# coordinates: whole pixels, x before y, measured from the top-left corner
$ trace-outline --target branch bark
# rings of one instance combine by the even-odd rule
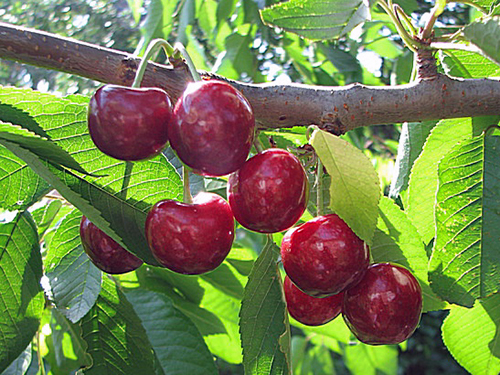
[[[424,78],[407,85],[378,87],[371,87],[360,84],[354,84],[342,87],[309,86],[300,84],[280,85],[271,83],[263,84],[251,84],[228,80],[222,77],[201,71],[200,75],[205,78],[226,80],[243,92],[253,107],[258,126],[262,128],[280,128],[315,124],[336,134],[340,134],[357,127],[375,125],[450,118],[498,115],[500,106],[500,81],[492,79],[457,79],[438,74],[430,78]],[[131,54],[31,29],[0,23],[0,58],[7,59],[80,76],[102,82],[130,86],[141,59]],[[175,102],[191,78],[185,68],[177,68],[149,62],[143,81],[143,86],[156,86],[165,89]]]

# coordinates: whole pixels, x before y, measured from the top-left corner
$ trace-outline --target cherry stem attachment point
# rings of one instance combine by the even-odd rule
[[[192,204],[193,200],[190,190],[189,175],[189,170],[187,166],[183,165],[182,169],[183,189],[183,202],[187,204]]]
[[[140,87],[142,79],[146,69],[149,60],[155,56],[158,51],[158,48],[162,47],[165,51],[167,57],[174,56],[176,52],[172,46],[164,39],[155,39],[150,42],[142,60],[136,72],[136,75],[131,87],[136,88]]]

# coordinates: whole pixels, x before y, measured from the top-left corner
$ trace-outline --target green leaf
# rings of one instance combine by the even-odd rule
[[[84,374],[108,374],[119,375],[142,374],[155,374],[153,349],[139,318],[134,311],[132,306],[114,282],[110,278],[104,277],[102,285],[102,289],[96,304],[82,320],[81,325],[84,339],[88,347],[87,351],[93,359],[92,367],[85,369]]]
[[[391,198],[395,198],[403,191],[407,190],[410,172],[415,161],[420,154],[427,138],[432,128],[436,125],[436,121],[423,121],[425,122],[411,123],[404,123],[402,126],[394,172],[391,183],[389,195]]]
[[[472,23],[466,26],[463,30],[465,37],[481,49],[485,55],[498,64],[500,64],[500,16],[495,16],[495,17],[483,19]]]
[[[380,197],[380,184],[378,176],[370,160],[359,150],[346,141],[326,132],[316,129],[311,136],[310,142],[331,177],[330,196],[330,206],[334,213],[340,216],[357,235],[367,243],[371,244],[376,225],[378,213],[378,204]]]
[[[316,40],[337,39],[351,31],[354,27],[368,19],[370,15],[369,7],[365,1],[359,0],[351,0],[347,1],[339,0],[332,0],[327,2],[315,0],[291,0],[287,2],[282,2],[266,8],[261,11],[263,22],[269,26],[275,26],[309,39]]]
[[[89,174],[72,156],[55,143],[32,132],[24,128],[20,125],[2,122],[0,122],[0,139],[4,139],[16,144],[23,148],[29,150],[41,158],[77,171],[84,174]]]
[[[496,77],[500,75],[500,68],[499,66],[483,56],[473,52],[458,50],[448,50],[444,51],[440,51],[440,59],[446,74],[457,77],[470,78],[477,78]]]
[[[96,225],[110,236],[122,246],[150,264],[158,264],[150,252],[145,236],[144,227],[149,205],[141,199],[140,195],[133,194],[138,185],[148,187],[147,181],[151,178],[154,182],[165,177],[161,177],[165,171],[162,167],[168,167],[166,160],[142,162],[133,165],[134,173],[125,165],[121,174],[122,178],[117,180],[122,182],[136,180],[130,190],[125,183],[122,191],[117,194],[95,183],[91,183],[86,179],[64,169],[59,169],[47,164],[28,151],[4,140],[0,140],[1,143],[17,156],[22,158],[27,164],[54,187],[67,200],[75,206]],[[135,198],[124,199],[130,191]],[[152,193],[148,192],[148,196],[157,195],[156,190]],[[141,176],[146,177],[146,181],[139,182]]]
[[[12,221],[0,224],[0,288],[1,292],[0,305],[0,359],[0,373],[6,369],[26,348],[33,338],[39,326],[45,302],[40,283],[42,275],[42,263],[36,226],[28,212],[19,212]]]
[[[102,272],[92,263],[84,251],[80,240],[79,229],[82,215],[78,210],[74,210],[65,217],[55,232],[47,248],[47,254],[45,262],[46,274],[50,284],[55,305],[64,316],[74,323],[78,322],[92,307],[96,301],[101,289]]]
[[[240,330],[243,349],[243,362],[246,374],[290,374],[290,331],[282,287],[281,276],[277,266],[278,248],[270,239],[255,263],[247,283],[240,313]]]
[[[332,321],[324,325],[314,327],[303,325],[291,317],[290,322],[292,325],[301,329],[309,336],[318,336],[324,339],[333,339],[340,342],[345,344],[349,344],[352,340],[351,339],[352,335],[351,332],[345,323],[341,316],[339,316]]]
[[[189,318],[176,309],[170,299],[164,295],[141,289],[135,289],[126,293],[127,299],[131,302],[134,309],[141,320],[161,366],[166,374],[190,374],[195,375],[218,374],[213,358],[200,334]]]
[[[441,158],[459,141],[463,139],[470,138],[472,134],[472,120],[469,118],[460,118],[462,119],[441,120],[432,130],[419,156],[414,163],[410,176],[408,194],[408,206],[406,210],[408,216],[419,232],[424,243],[428,244],[435,235],[434,214],[435,195],[437,190],[438,182],[438,164]]]
[[[350,345],[345,347],[344,361],[347,367],[353,375],[397,375],[398,353],[397,346],[391,346],[387,345],[381,346],[369,346],[361,343],[357,345]]]
[[[227,264],[223,263],[213,271],[204,274],[199,276],[216,288],[228,295],[234,298],[241,300],[243,297],[244,292],[244,288],[242,284],[238,279],[231,269]]]
[[[18,358],[11,363],[9,367],[2,372],[1,375],[24,375],[28,369],[31,363],[32,359],[32,347],[30,343],[24,351],[20,354]]]
[[[336,373],[331,354],[326,346],[322,345],[315,345],[306,352],[300,367],[299,371],[294,372],[294,374],[307,375],[305,374],[324,375],[335,375]]]
[[[450,302],[465,306],[472,307],[476,298],[483,298],[498,292],[500,281],[498,270],[500,255],[498,251],[498,239],[500,235],[500,137],[486,135],[460,143],[441,160],[439,167],[439,186],[437,194],[436,216],[437,234],[429,268],[429,274],[432,287],[441,297]]]
[[[12,211],[26,209],[42,197],[51,190],[50,186],[39,176],[21,159],[12,154],[8,149],[0,144],[0,190],[3,194],[0,194],[0,208]]]
[[[447,306],[435,294],[429,286],[428,275],[428,259],[424,244],[422,241],[418,232],[406,215],[390,198],[383,197],[380,202],[380,213],[375,234],[372,245],[370,249],[373,261],[377,263],[384,262],[394,262],[402,265],[409,269],[417,279],[422,287],[423,297],[423,312],[430,311],[439,310]]]
[[[496,294],[482,301],[478,300],[471,309],[458,306],[454,306],[450,309],[450,313],[442,325],[442,332],[443,340],[448,349],[455,359],[468,371],[473,374],[495,375],[500,372],[500,332],[498,328],[500,325],[500,295]]]
[[[127,1],[132,12],[133,17],[136,24],[138,24],[140,20],[141,16],[141,8],[143,4],[144,0],[127,0]]]
[[[38,232],[39,237],[42,238],[45,233],[53,222],[57,216],[62,207],[62,202],[59,200],[52,200],[47,204],[42,206],[33,211],[32,214],[34,220],[37,226]]]

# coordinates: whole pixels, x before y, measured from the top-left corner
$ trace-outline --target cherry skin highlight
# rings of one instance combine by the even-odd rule
[[[214,80],[189,83],[186,89],[174,107],[174,120],[169,125],[168,131],[171,146],[176,152],[179,158],[196,173],[207,176],[220,176],[232,173],[241,167],[247,158],[253,141],[255,121],[252,109],[246,98],[237,90],[225,82]]]
[[[103,271],[110,274],[120,274],[132,271],[143,265],[143,261],[125,249],[110,237],[84,216],[83,215],[80,225],[80,234],[81,240],[84,250],[94,264]]]
[[[290,279],[286,275],[284,282],[284,292],[288,311],[291,316],[298,321],[303,324],[311,326],[317,326],[325,324],[336,318],[341,312],[343,293],[323,298],[318,298],[310,296],[304,293],[292,283]]]
[[[132,88],[113,85],[106,85],[99,88],[91,98],[88,111],[88,125],[90,136],[98,149],[109,156],[120,160],[137,161],[153,157],[160,153],[168,141],[167,126],[172,117],[172,107],[171,102],[166,92],[158,88]]]
[[[194,199],[192,205],[172,200],[164,200],[155,204],[150,211],[146,220],[146,237],[153,255],[162,265],[173,271],[184,274],[200,274],[213,270],[221,264],[231,249],[234,238],[234,219],[229,204],[222,198],[216,194],[201,192]]]
[[[286,273],[294,283],[304,292],[315,297],[324,297],[340,293],[348,288],[353,286],[361,280],[369,264],[369,250],[362,240],[354,234],[344,221],[334,214],[317,217],[295,228],[290,229],[283,238],[281,246],[281,255],[284,268]]]
[[[280,149],[268,149],[252,157],[237,171],[230,175],[228,182],[228,200],[236,220],[245,228],[262,233],[272,233],[286,230],[295,224],[300,218],[307,206],[309,191],[309,187],[305,171],[298,159],[288,151]]]
[[[411,272],[401,266],[389,263],[371,264],[360,283],[345,292],[342,309],[345,322],[357,338],[364,343],[375,345],[381,345],[398,344],[409,338],[415,330],[420,320],[422,308],[422,293],[420,285]]]

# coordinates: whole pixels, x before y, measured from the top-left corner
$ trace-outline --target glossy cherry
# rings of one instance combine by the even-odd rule
[[[167,124],[171,121],[172,113],[172,107],[171,102],[166,92],[158,88],[132,88],[113,85],[106,85],[99,88],[91,98],[88,111],[88,126],[90,135],[97,148],[104,153],[114,158],[129,161],[136,161],[150,158],[160,153],[168,141]]]
[[[151,208],[146,220],[146,237],[153,255],[163,265],[173,271],[184,274],[201,274],[212,270],[219,266],[230,251],[234,237],[234,219],[229,204],[222,198],[216,194],[201,192],[194,199],[192,205],[172,200],[164,200],[157,203]]]
[[[341,312],[343,293],[323,298],[318,298],[307,295],[294,285],[286,275],[284,282],[284,292],[288,311],[291,316],[298,321],[303,324],[311,326],[316,326],[325,324],[337,317]]]
[[[280,149],[268,149],[252,157],[237,171],[230,175],[228,182],[228,200],[236,220],[244,227],[257,232],[266,233],[280,232],[289,228],[297,222],[307,207],[309,189],[306,173],[299,160],[288,151]]]
[[[193,169],[196,173],[209,176],[219,176],[229,174],[240,168],[247,159],[253,140],[255,122],[253,112],[249,103],[241,93],[230,85],[224,82],[215,80],[209,80],[190,83],[174,107],[174,120],[169,125],[169,134],[170,144],[182,161]]]
[[[360,238],[356,236],[346,223],[335,214],[317,217],[295,228],[290,229],[284,236],[281,246],[281,255],[284,268],[286,273],[294,283],[304,292],[312,296],[321,297],[337,294],[353,286],[361,280],[369,264],[369,249]]]
[[[410,337],[415,330],[420,320],[422,308],[422,293],[420,285],[410,271],[399,265],[387,263],[371,264],[360,283],[345,292],[343,303],[343,316],[346,323],[357,338],[364,343],[375,345],[388,344],[398,344]]]
[[[98,268],[107,273],[112,274],[121,274],[135,270],[143,264],[142,260],[126,250],[89,220],[83,215],[80,225],[80,236],[83,247],[90,259]]]

